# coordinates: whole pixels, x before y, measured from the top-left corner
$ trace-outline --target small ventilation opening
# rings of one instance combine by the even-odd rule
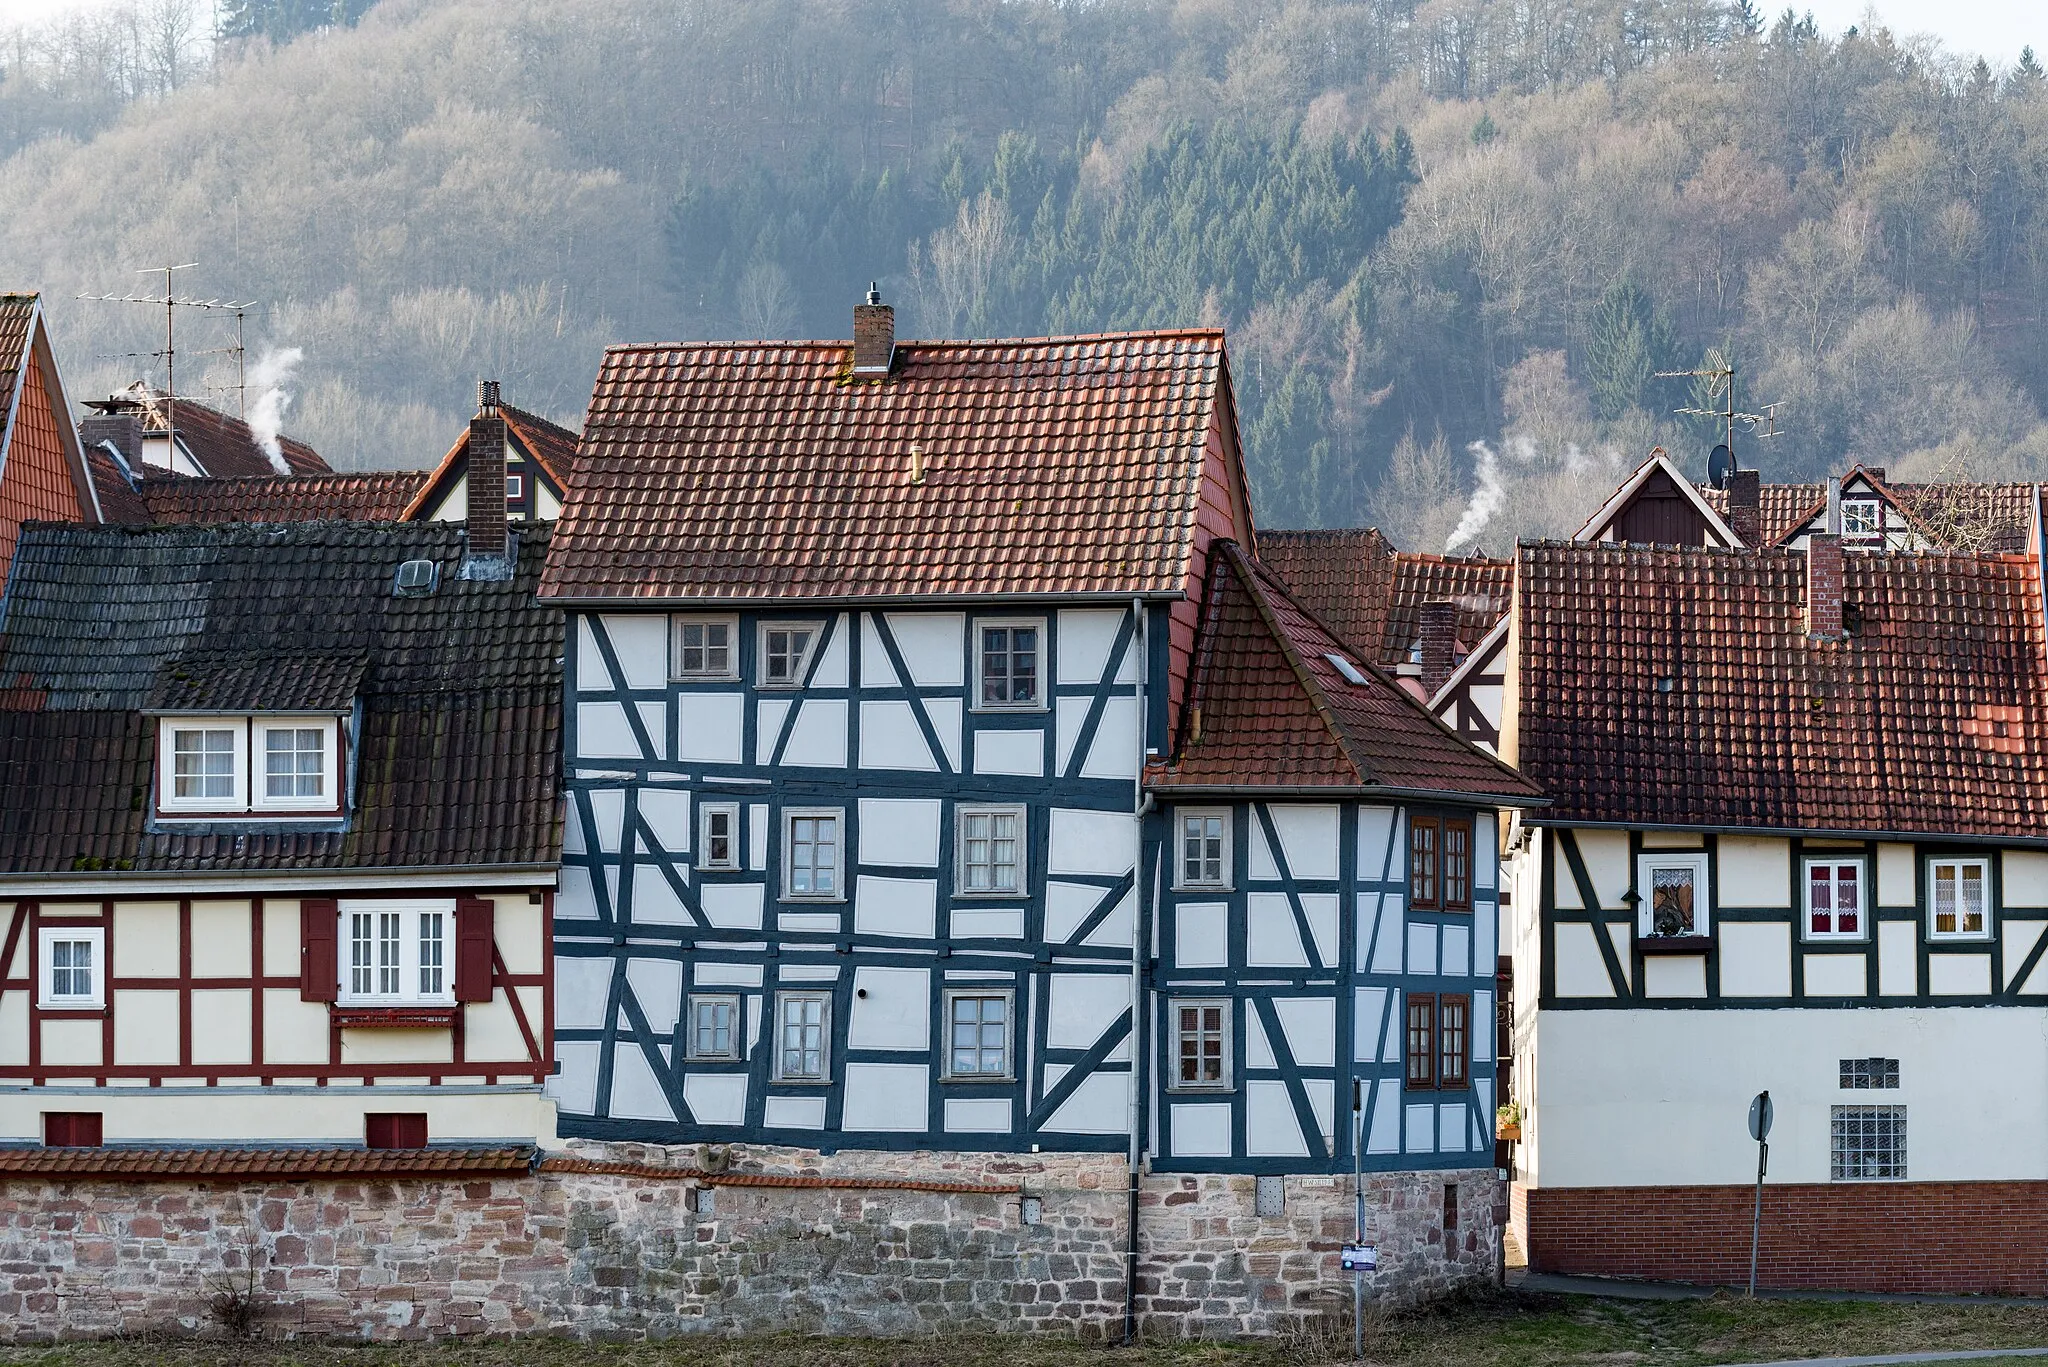
[[[49,1147],[100,1147],[103,1143],[103,1115],[97,1112],[44,1112],[43,1117],[44,1144]]]
[[[1446,1232],[1453,1231],[1458,1227],[1458,1186],[1454,1183],[1445,1183],[1443,1189],[1443,1212],[1442,1227]]]
[[[365,1113],[365,1132],[366,1148],[376,1150],[425,1148],[428,1143],[428,1116],[424,1113]]]
[[[396,571],[393,589],[394,596],[412,598],[431,596],[437,589],[439,568],[437,561],[425,559],[416,559],[403,562]]]

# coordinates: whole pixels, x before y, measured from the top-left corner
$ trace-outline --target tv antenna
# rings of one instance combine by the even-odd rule
[[[163,292],[161,296],[144,295],[133,292],[123,295],[108,294],[98,295],[83,294],[76,297],[85,301],[145,304],[164,309],[164,346],[159,352],[135,354],[162,359],[166,370],[165,409],[166,430],[174,444],[176,439],[175,320],[179,307],[204,311],[233,311],[237,319],[237,336],[238,374],[241,369],[240,358],[242,317],[255,302],[214,299],[180,298],[173,291],[173,273],[178,270],[196,268],[197,262],[155,267],[138,268],[136,273],[146,275],[163,274]]]
[[[1696,404],[1673,410],[1678,414],[1715,419],[1724,427],[1724,444],[1716,449],[1710,462],[1709,478],[1718,485],[1725,485],[1727,476],[1740,467],[1735,457],[1736,425],[1740,421],[1747,433],[1761,440],[1779,435],[1775,411],[1779,402],[1761,405],[1763,412],[1744,412],[1736,407],[1736,366],[1718,347],[1707,351],[1699,368],[1686,371],[1654,372],[1658,378],[1689,378],[1695,381]],[[1698,405],[1713,402],[1718,399],[1722,406],[1710,408]]]

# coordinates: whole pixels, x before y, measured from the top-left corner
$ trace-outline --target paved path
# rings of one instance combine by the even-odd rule
[[[1892,1364],[1943,1363],[1967,1360],[2048,1357],[2048,1347],[2028,1348],[1933,1352],[1799,1360],[1762,1364],[1745,1364],[1740,1367],[1888,1367]]]
[[[1506,1280],[1510,1287],[1532,1292],[1643,1300],[1700,1300],[1726,1291],[1741,1295],[1744,1288],[1533,1273],[1511,1269]],[[1759,1289],[1758,1296],[1763,1299],[1954,1304],[1982,1306],[2043,1306],[2048,1300],[2037,1298],[1895,1293]],[[1935,1361],[1951,1360],[1969,1354],[1941,1353],[1889,1359],[1826,1359],[1827,1367],[1838,1367],[1839,1363]],[[1993,1350],[2029,1354],[2037,1350]],[[2038,1351],[2048,1356],[2048,1347]]]

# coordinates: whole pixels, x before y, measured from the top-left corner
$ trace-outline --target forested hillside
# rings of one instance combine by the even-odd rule
[[[195,0],[131,0],[128,26],[70,22],[0,39],[0,282],[49,294],[75,400],[134,378],[156,344],[148,311],[69,297],[149,286],[138,266],[193,261],[181,289],[267,301],[251,349],[302,347],[287,424],[343,465],[423,465],[446,449],[479,374],[501,377],[512,400],[575,422],[605,343],[656,337],[846,336],[851,304],[878,277],[906,336],[1017,334],[1208,323],[1227,325],[1261,522],[1273,526],[1377,522],[1410,548],[1503,548],[1514,535],[1569,532],[1597,493],[1660,441],[1698,471],[1713,435],[1672,410],[1696,400],[1689,381],[1653,378],[1717,351],[1736,361],[1744,406],[1776,400],[1781,436],[1743,449],[1773,477],[1806,476],[1857,458],[1907,474],[2048,475],[2048,84],[2031,59],[2006,72],[1870,32],[1837,36],[1727,0],[385,0],[362,14],[284,0],[240,0],[226,37],[198,25]],[[222,344],[196,323],[180,353]]]

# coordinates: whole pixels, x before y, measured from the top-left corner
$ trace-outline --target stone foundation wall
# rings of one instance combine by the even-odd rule
[[[697,1151],[576,1144],[575,1157],[678,1168],[676,1179],[602,1172],[544,1172],[508,1180],[228,1184],[0,1180],[0,1343],[210,1326],[209,1301],[253,1282],[259,1332],[275,1337],[334,1336],[379,1340],[515,1333],[669,1335],[764,1330],[857,1334],[917,1333],[938,1328],[1049,1331],[1091,1340],[1123,1333],[1128,1186],[1120,1156],[836,1153],[753,1147],[732,1153],[731,1173],[1019,1186],[1043,1205],[1039,1223],[1025,1225],[1018,1195],[849,1187],[741,1185],[693,1170]],[[1255,1178],[1157,1174],[1142,1186],[1138,1312],[1148,1334],[1220,1337],[1267,1333],[1349,1312],[1350,1276],[1338,1268],[1338,1249],[1353,1231],[1350,1179],[1287,1177],[1281,1215],[1257,1215]],[[1419,1299],[1494,1276],[1493,1171],[1367,1175],[1369,1236],[1381,1253],[1369,1290],[1377,1302]],[[1444,1230],[1445,1183],[1456,1183],[1456,1227]]]

